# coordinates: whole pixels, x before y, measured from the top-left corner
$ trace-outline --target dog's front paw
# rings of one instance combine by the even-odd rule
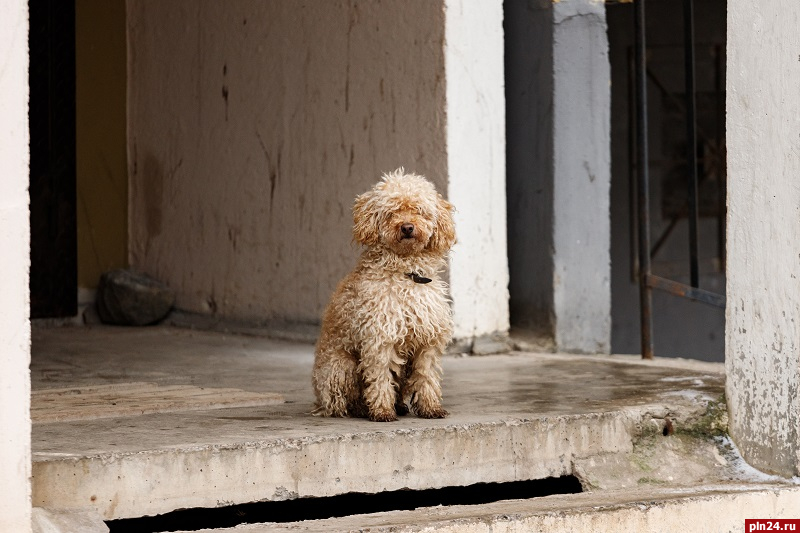
[[[388,411],[374,411],[370,413],[369,418],[371,421],[378,422],[390,422],[397,421],[397,415],[393,408],[392,410]]]
[[[395,413],[394,408],[385,410],[381,409],[382,410],[375,409],[369,412],[369,419],[375,422],[395,422],[397,419],[397,413]]]
[[[417,407],[416,412],[417,416],[428,419],[443,418],[447,417],[449,413],[444,409],[440,406],[425,408]]]

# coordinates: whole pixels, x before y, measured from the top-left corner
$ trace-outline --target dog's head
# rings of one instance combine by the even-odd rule
[[[432,183],[423,177],[413,174],[405,174],[402,168],[384,176],[372,189],[357,197],[353,208],[355,240],[364,245],[372,247],[382,245],[399,255],[404,256],[420,253],[424,251],[441,254],[446,253],[456,241],[453,217],[453,206],[436,191]]]

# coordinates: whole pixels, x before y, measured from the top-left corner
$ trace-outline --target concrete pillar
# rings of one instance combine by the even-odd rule
[[[447,196],[456,207],[456,224],[459,241],[451,254],[450,281],[453,303],[456,339],[468,339],[507,332],[509,326],[508,309],[508,268],[506,244],[505,133],[505,108],[503,52],[503,1],[445,0],[445,58],[448,186]]]
[[[604,353],[610,350],[610,73],[604,3],[598,0],[531,1],[506,3],[508,86],[509,206],[511,293],[512,318],[516,324],[552,336],[559,350],[575,352]]]
[[[31,471],[30,375],[29,269],[29,203],[27,190],[29,178],[28,89],[28,10],[26,0],[5,0],[0,21],[0,127],[0,232],[0,248],[3,252],[3,259],[0,263],[0,481],[0,531],[29,532],[31,527],[30,475]]]
[[[728,0],[727,105],[728,203],[727,253],[726,392],[730,418],[729,427],[731,436],[748,462],[760,470],[785,476],[800,475],[800,290],[800,32],[800,5],[794,0],[777,0],[756,5],[746,0]]]

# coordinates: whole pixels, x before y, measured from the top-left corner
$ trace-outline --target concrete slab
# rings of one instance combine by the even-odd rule
[[[34,391],[142,382],[283,395],[284,404],[150,413],[144,415],[33,424],[33,501],[36,506],[92,509],[108,519],[158,514],[181,508],[222,506],[237,503],[411,488],[430,488],[486,482],[514,481],[571,474],[582,460],[612,454],[630,454],[644,431],[661,430],[667,419],[676,428],[694,426],[724,389],[722,365],[665,359],[647,363],[631,357],[523,354],[444,359],[444,404],[452,416],[442,420],[424,420],[408,415],[396,423],[382,424],[356,419],[327,419],[310,416],[313,398],[310,383],[313,346],[262,338],[167,328],[84,327],[80,328],[34,329],[31,372]]]
[[[33,422],[52,422],[102,418],[113,418],[162,412],[198,410],[231,407],[253,407],[272,404],[281,404],[285,401],[282,395],[273,393],[253,393],[231,388],[210,388],[187,385],[163,385],[133,382],[117,384],[82,386],[74,386],[57,389],[46,389],[32,392],[31,417]]]

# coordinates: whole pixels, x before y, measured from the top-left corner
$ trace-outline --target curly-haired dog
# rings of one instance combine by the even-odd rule
[[[444,418],[448,413],[441,406],[441,379],[440,356],[451,338],[453,326],[446,285],[439,277],[455,239],[453,208],[424,177],[398,170],[387,175],[369,191],[357,197],[353,208],[354,222],[354,239],[366,247],[355,269],[340,282],[324,315],[320,337],[316,348],[313,382],[317,402],[315,413],[327,416],[367,416],[374,421],[393,421],[408,412],[407,401],[418,416],[426,418]]]

